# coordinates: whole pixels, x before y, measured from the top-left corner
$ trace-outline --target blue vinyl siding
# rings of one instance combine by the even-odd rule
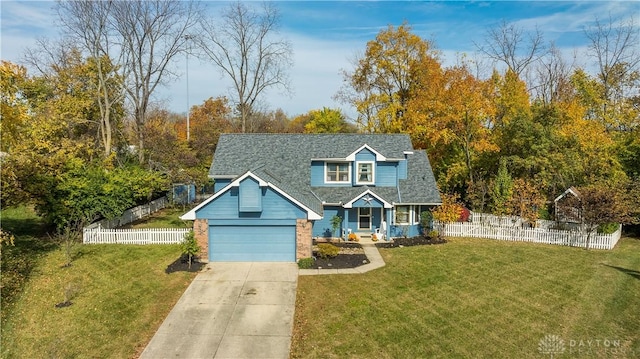
[[[374,208],[372,211],[372,232],[381,227],[382,218],[382,214],[385,209],[383,208]]]
[[[311,172],[310,176],[311,180],[311,186],[323,186],[325,185],[324,176],[324,162],[322,161],[312,161],[311,164]]]
[[[356,161],[376,161],[376,157],[374,153],[365,148],[358,152],[355,157]]]
[[[398,179],[407,179],[408,174],[407,173],[407,160],[400,160],[398,164]]]
[[[231,183],[231,180],[229,179],[216,179],[214,183],[214,193],[215,193],[219,191],[226,186]]]
[[[251,178],[247,178],[240,183],[239,190],[239,212],[262,212],[262,191],[257,181]]]
[[[211,261],[258,261],[281,262],[294,262],[296,249],[295,232],[295,220],[292,225],[284,226],[254,226],[250,225],[228,226],[210,226],[209,233],[209,257]]]
[[[239,206],[239,187],[233,187],[223,193],[196,212],[196,218],[217,219],[238,219],[242,218],[258,220],[263,219],[286,219],[307,218],[306,212],[283,196],[269,188],[262,191],[262,212],[248,213],[241,213]]]
[[[348,223],[346,223],[345,228],[350,229],[351,229],[352,233],[357,231],[358,223],[358,209],[356,208],[352,208],[344,211],[348,211]]]
[[[377,198],[367,195],[366,195],[362,197],[364,197],[368,196],[372,198],[372,202],[368,203],[361,198],[354,202],[352,206],[355,207],[370,207],[377,208],[382,207],[384,206],[382,202],[380,202]]]
[[[376,178],[376,186],[394,187],[398,185],[397,178],[397,170],[398,162],[378,162],[376,165],[376,170],[375,174]]]
[[[416,236],[420,234],[420,226],[416,224],[417,225],[391,225],[390,229],[391,231],[391,237],[401,237],[405,234],[404,232],[406,227],[406,233],[407,237],[412,237]]]
[[[324,207],[323,218],[314,222],[313,227],[312,235],[315,237],[323,237],[327,238],[341,235],[341,229],[336,232],[333,232],[333,228],[331,223],[331,219],[336,215],[340,216],[344,220],[344,209],[337,207],[328,206]]]

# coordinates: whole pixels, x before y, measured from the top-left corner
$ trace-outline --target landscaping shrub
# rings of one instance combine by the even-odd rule
[[[318,244],[318,256],[324,259],[332,258],[337,256],[340,250],[338,247],[332,244],[328,243],[320,243],[322,244]]]
[[[430,230],[428,234],[428,237],[432,239],[436,239],[439,238],[440,234],[439,231],[435,230]]]
[[[306,269],[311,268],[314,262],[313,258],[303,258],[298,261],[298,267],[301,269]]]
[[[605,234],[611,234],[617,231],[619,225],[616,223],[606,223],[598,226],[597,231],[598,233]]]
[[[433,214],[429,211],[424,211],[420,213],[420,224],[423,234],[427,234],[428,229],[431,228],[433,220]]]
[[[200,252],[200,248],[195,238],[193,230],[192,230],[185,234],[183,242],[180,244],[181,250],[184,255],[188,257],[188,265],[190,269],[194,257]]]

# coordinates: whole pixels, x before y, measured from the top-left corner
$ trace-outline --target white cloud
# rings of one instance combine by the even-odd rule
[[[55,3],[51,1],[2,1],[0,6],[2,11],[2,25],[3,31],[25,26],[39,29],[43,32],[49,31],[54,24],[52,23],[54,12],[53,8]]]
[[[389,24],[399,25],[405,16],[419,21],[410,22],[416,33],[424,38],[436,40],[436,47],[442,51],[443,66],[455,64],[458,53],[467,53],[471,58],[475,49],[472,42],[482,40],[486,27],[500,21],[500,15],[491,15],[491,7],[501,7],[499,2],[482,3],[474,7],[473,2],[402,2],[392,6],[388,3],[360,2],[311,3],[308,7],[293,3],[281,2],[282,17],[303,21],[293,21],[284,36],[292,42],[294,54],[294,64],[289,71],[293,92],[290,97],[274,89],[265,94],[264,100],[271,110],[281,108],[291,116],[326,106],[342,108],[349,116],[355,116],[354,109],[331,99],[342,85],[341,69],[352,70],[351,60],[357,52],[362,52],[368,41]],[[557,40],[562,52],[570,56],[578,48],[578,60],[583,67],[588,62],[584,51],[587,42],[581,31],[597,17],[604,20],[610,15],[615,18],[638,14],[638,2],[527,2],[526,6],[539,10],[530,13],[546,13],[541,16],[533,16],[524,11],[507,20],[526,29],[533,29],[537,26],[544,34],[546,40]],[[1,59],[19,62],[25,47],[34,45],[39,35],[56,36],[54,2],[1,1]],[[196,105],[211,97],[228,95],[230,82],[220,76],[219,70],[210,64],[191,59],[189,65],[189,105]],[[186,63],[183,57],[176,59],[174,70],[178,78],[157,91],[156,100],[173,111],[184,113],[187,109]],[[219,7],[221,3],[209,2],[209,9]]]
[[[37,38],[47,35],[51,35],[53,29],[55,29],[54,18],[53,2],[32,2],[0,1],[1,13],[2,17],[0,22],[1,26],[0,30],[1,36],[0,54],[3,60],[15,62],[20,62],[26,48],[35,46]]]

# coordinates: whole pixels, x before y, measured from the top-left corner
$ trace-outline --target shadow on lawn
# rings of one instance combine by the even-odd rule
[[[0,302],[2,320],[6,319],[9,309],[28,281],[40,257],[48,252],[57,249],[59,246],[47,232],[52,230],[47,227],[43,220],[26,212],[12,211],[3,210],[0,219],[3,230],[11,232],[15,237],[14,245],[3,245],[0,263],[2,295]]]
[[[180,257],[170,264],[169,264],[165,270],[165,273],[169,274],[180,271],[189,272],[199,272],[206,264],[198,261],[197,258],[193,258],[192,262],[189,268],[188,257],[185,255],[180,256]]]
[[[640,271],[614,266],[606,264],[601,264],[603,265],[617,270],[621,272],[629,275],[635,278],[636,279],[640,280]]]

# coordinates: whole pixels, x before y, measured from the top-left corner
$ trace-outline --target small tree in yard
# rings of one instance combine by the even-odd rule
[[[586,226],[587,234],[585,249],[589,249],[590,241],[592,233],[601,225],[612,223],[631,223],[636,220],[632,215],[633,212],[632,199],[628,191],[620,186],[613,186],[602,182],[578,188],[580,196],[569,198],[568,203],[579,210],[582,222]]]
[[[495,215],[502,216],[508,212],[507,203],[512,196],[513,186],[513,180],[507,168],[505,159],[500,159],[500,166],[496,176],[492,182],[490,187],[490,191],[493,207],[493,212]]]
[[[531,224],[535,226],[539,216],[539,210],[544,204],[545,199],[534,185],[523,179],[517,179],[513,181],[512,196],[507,202],[507,212],[520,217],[526,220]]]
[[[66,261],[62,268],[70,267],[72,265],[74,249],[78,243],[80,238],[80,229],[79,225],[74,225],[70,224],[63,228],[59,230],[55,238],[63,247]]]
[[[342,221],[342,217],[338,216],[339,215],[335,215],[331,218],[331,222],[334,235],[339,229],[340,229]]]
[[[433,219],[437,220],[441,222],[449,223],[458,221],[460,217],[463,210],[463,206],[458,202],[459,196],[456,194],[441,194],[442,204],[436,208],[432,210],[433,215]]]
[[[188,266],[190,270],[194,255],[195,256],[200,252],[200,248],[195,238],[193,230],[192,230],[185,234],[183,242],[180,244],[183,255],[188,255]]]
[[[420,225],[424,236],[427,236],[429,232],[432,225],[433,218],[433,214],[429,211],[424,211],[420,213]]]

